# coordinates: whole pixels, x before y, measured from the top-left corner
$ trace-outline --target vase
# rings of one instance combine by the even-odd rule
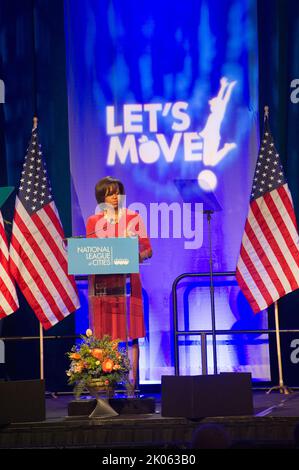
[[[86,386],[90,394],[91,395],[97,399],[102,398],[111,398],[115,395],[115,391],[114,387],[110,386],[103,385],[99,385],[96,380],[91,382]]]

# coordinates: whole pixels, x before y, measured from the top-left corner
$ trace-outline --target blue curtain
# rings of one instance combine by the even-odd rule
[[[259,61],[259,75],[260,91],[259,95],[261,127],[263,119],[263,110],[265,105],[269,105],[270,111],[270,124],[276,147],[280,155],[287,176],[288,182],[293,198],[297,219],[299,223],[299,152],[298,139],[299,105],[291,101],[292,90],[291,85],[292,80],[299,79],[299,3],[295,0],[290,0],[286,2],[279,0],[264,0],[257,3],[258,7]],[[281,329],[299,329],[298,307],[299,303],[299,292],[298,290],[279,300],[279,317]],[[299,385],[298,366],[291,361],[292,341],[299,334],[281,334],[281,341],[284,377],[285,383],[289,385]],[[271,361],[271,373],[273,382],[278,384],[277,367],[277,356],[275,338],[274,335],[270,343]],[[269,327],[275,328],[273,308],[269,312]]]
[[[6,94],[5,104],[0,105],[0,185],[11,185],[17,187],[31,131],[34,113],[38,115],[40,139],[47,164],[56,204],[67,236],[71,234],[70,188],[67,105],[65,73],[64,4],[62,0],[2,0],[0,8],[0,78],[5,82]],[[39,378],[39,353],[38,340],[6,342],[6,365],[5,375],[11,379]],[[65,371],[67,364],[65,353],[71,346],[74,340],[45,340],[45,366],[46,386],[48,390],[63,390],[66,385]],[[2,336],[35,336],[39,334],[39,325],[35,316],[30,310],[25,300],[19,295],[21,307],[18,311],[0,322]],[[44,334],[48,335],[70,335],[74,333],[74,316],[71,315]],[[3,209],[7,218],[12,218],[15,197],[11,197]]]

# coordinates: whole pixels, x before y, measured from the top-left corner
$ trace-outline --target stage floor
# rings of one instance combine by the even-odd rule
[[[254,415],[256,417],[268,416],[277,417],[298,417],[298,423],[299,421],[299,391],[296,391],[287,395],[281,394],[276,391],[274,391],[268,394],[264,391],[253,391]],[[68,406],[69,402],[74,400],[73,395],[56,395],[46,394],[46,421],[52,421],[64,419],[68,414]],[[156,404],[156,409],[155,416],[161,417],[161,394],[154,394],[142,393],[139,397],[154,397]],[[88,397],[83,396],[83,399]]]
[[[263,391],[255,391],[253,395],[254,407],[254,415],[250,416],[218,417],[206,417],[199,419],[175,418],[166,418],[161,416],[161,402],[159,394],[147,395],[156,398],[156,409],[155,413],[139,415],[120,415],[108,418],[68,417],[68,403],[74,399],[72,395],[59,395],[55,398],[49,395],[46,398],[46,420],[41,422],[21,423],[14,423],[4,426],[0,429],[0,448],[60,448],[134,448],[189,448],[193,430],[201,423],[222,423],[230,435],[233,442],[241,441],[254,441],[262,447],[293,447],[293,435],[295,426],[299,423],[299,392],[296,391],[286,396],[276,391],[267,394]]]

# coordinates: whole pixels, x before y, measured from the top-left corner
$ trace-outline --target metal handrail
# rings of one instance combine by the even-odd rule
[[[276,333],[276,329],[236,330],[218,330],[217,331],[212,321],[212,329],[206,330],[178,330],[178,317],[177,286],[180,281],[185,278],[206,278],[210,277],[210,272],[205,272],[203,273],[184,273],[178,276],[174,281],[172,285],[173,315],[173,328],[174,350],[174,361],[175,375],[179,375],[179,361],[178,338],[180,336],[201,336],[201,352],[202,374],[206,375],[208,370],[207,359],[207,336],[212,335],[213,348],[216,348],[215,337],[221,335],[250,334],[271,334]],[[228,277],[235,276],[236,273],[232,271],[226,272],[214,272],[212,277]],[[299,333],[299,329],[284,329],[278,331],[281,333]]]
[[[276,333],[276,329],[266,329],[244,330],[219,330],[215,330],[217,336],[222,335],[245,334],[261,334]],[[208,336],[213,334],[212,330],[194,330],[182,331],[178,330],[177,334],[182,336],[184,335],[188,336],[204,334]],[[280,333],[299,333],[299,329],[285,329],[283,330],[279,330]]]
[[[31,340],[40,340],[40,336],[9,336],[11,337],[0,336],[0,340],[5,341],[12,341]],[[43,336],[44,341],[45,340],[62,339],[79,339],[80,335],[51,335],[47,336]]]
[[[214,361],[216,361],[216,331],[214,319],[214,314],[212,310],[213,300],[212,302],[213,293],[211,276],[211,272],[207,272],[205,273],[184,273],[178,276],[174,281],[172,287],[173,313],[174,337],[174,345],[175,375],[179,375],[179,363],[178,342],[177,338],[178,330],[177,305],[177,285],[181,279],[188,277],[210,277],[210,286],[211,308],[212,331],[213,341]],[[206,371],[207,356],[206,351],[206,338],[202,335],[202,351],[203,371],[207,372]],[[213,277],[235,276],[235,272],[230,271],[228,272],[213,272]],[[218,370],[217,367],[214,363],[214,369]]]

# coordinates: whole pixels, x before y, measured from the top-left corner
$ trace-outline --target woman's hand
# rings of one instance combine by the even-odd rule
[[[139,261],[141,264],[144,260],[152,257],[152,249],[146,249],[148,250],[143,250],[143,251],[139,253]]]

